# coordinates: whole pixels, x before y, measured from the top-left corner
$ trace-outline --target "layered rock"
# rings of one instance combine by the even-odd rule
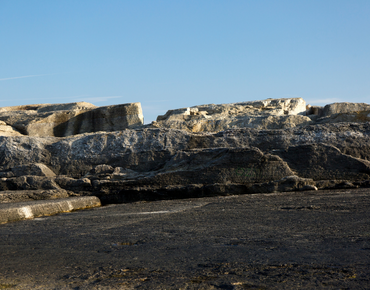
[[[28,191],[24,198],[52,198],[56,196],[95,195],[100,197],[103,202],[124,202],[143,199],[178,198],[202,196],[300,190],[314,190],[320,188],[370,186],[370,124],[367,120],[367,111],[349,111],[367,108],[363,106],[333,106],[324,112],[334,112],[328,116],[311,115],[316,112],[309,107],[307,112],[305,102],[301,99],[281,99],[222,105],[207,105],[170,111],[151,126],[127,127],[143,124],[138,104],[130,104],[99,108],[73,107],[78,114],[59,124],[53,123],[52,136],[43,137],[31,136],[0,136],[0,192]],[[63,105],[27,108],[39,114],[65,114],[67,110],[56,110]],[[336,122],[336,117],[355,115],[361,122]],[[9,117],[6,124],[20,125]],[[8,194],[3,200],[18,200]],[[20,108],[13,110],[17,116]],[[197,130],[192,124],[198,125]]]
[[[137,198],[143,195],[159,198],[176,192],[175,187],[188,196],[199,194],[204,195],[211,195],[210,189],[217,185],[224,194],[266,192],[322,188],[335,186],[344,182],[346,186],[358,186],[370,179],[370,123],[360,124],[340,124],[312,125],[301,128],[278,130],[237,129],[214,133],[192,133],[181,130],[155,129],[126,130],[120,132],[84,134],[66,138],[12,137],[0,137],[0,175],[4,177],[0,182],[0,190],[10,190],[65,189],[71,194],[96,194],[110,202],[112,197],[120,201],[135,200],[134,193],[138,193]],[[48,177],[45,171],[30,169],[42,167],[28,164],[41,163],[48,167],[51,173]],[[20,169],[29,171],[29,175],[19,176],[13,173]],[[221,191],[214,190],[215,195]]]
[[[13,131],[17,130],[23,135],[44,137],[49,136],[63,137],[90,132],[123,130],[127,128],[133,128],[143,125],[143,116],[140,103],[134,103],[103,107],[97,107],[89,103],[82,102],[77,103],[61,104],[50,105],[49,104],[24,106],[6,107],[0,108],[0,121],[11,127]],[[19,134],[9,133],[6,135],[21,135]],[[1,134],[1,123],[0,126],[0,136],[6,134]],[[6,132],[10,132],[9,127]]]

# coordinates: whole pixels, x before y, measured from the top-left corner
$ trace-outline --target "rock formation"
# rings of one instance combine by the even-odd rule
[[[9,132],[7,136],[23,135],[44,137],[49,136],[64,137],[88,132],[109,131],[116,131],[143,125],[143,116],[140,102],[136,103],[102,107],[97,107],[89,103],[83,102],[77,103],[51,105],[49,104],[7,107],[0,108],[0,136],[2,130]],[[2,129],[5,124],[6,128]]]
[[[191,132],[216,132],[228,129],[245,128],[268,129],[278,129],[291,128],[300,125],[308,125],[312,120],[306,116],[306,104],[304,100],[300,98],[294,98],[292,99],[269,99],[261,101],[257,101],[229,104],[213,105],[215,104],[197,106],[174,110],[169,110],[164,116],[158,116],[157,121],[152,124],[153,127],[162,128],[183,129]]]
[[[217,105],[206,105],[169,111],[150,125],[142,125],[141,107],[138,103],[98,108],[82,103],[58,105],[41,105],[5,108],[0,108],[0,119],[4,122],[28,136],[17,133],[0,136],[0,189],[3,193],[0,199],[6,202],[19,201],[8,192],[22,191],[25,199],[53,198],[69,196],[90,195],[98,196],[103,202],[124,202],[143,199],[181,198],[202,196],[319,189],[370,186],[370,123],[368,119],[369,104],[332,104],[317,110],[306,105],[303,99],[269,99],[262,101]],[[69,115],[64,119],[55,117]],[[49,126],[46,120],[52,120]]]

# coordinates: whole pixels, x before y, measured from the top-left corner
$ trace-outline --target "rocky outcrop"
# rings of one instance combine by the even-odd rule
[[[0,137],[0,172],[16,166],[37,163],[46,164],[56,175],[68,175],[74,177],[80,177],[84,175],[97,165],[106,164],[115,167],[120,167],[140,172],[157,170],[163,167],[166,162],[179,151],[197,149],[224,148],[249,148],[256,147],[266,154],[275,150],[286,150],[291,146],[323,143],[336,147],[344,154],[370,161],[370,123],[339,123],[337,124],[325,124],[280,130],[235,129],[214,133],[192,133],[181,130],[159,129],[126,130],[118,132],[106,132],[83,134],[66,138],[14,137]]]
[[[315,123],[320,124],[331,123],[348,122],[352,122],[361,123],[370,121],[370,105],[363,103],[332,103],[334,104],[329,104],[324,107],[313,106],[307,105],[307,109],[306,113]]]
[[[90,132],[123,130],[127,128],[133,128],[143,125],[143,116],[140,103],[134,103],[103,107],[97,107],[89,103],[83,102],[51,105],[50,104],[25,106],[7,107],[0,108],[0,122],[5,123],[8,127],[2,130],[7,132],[7,136],[19,135],[38,136],[42,137],[49,136],[63,137]],[[0,123],[0,136],[6,134],[1,134],[2,131]]]
[[[216,105],[212,104],[174,110],[169,110],[165,115],[157,117],[157,121],[152,123],[152,127],[161,128],[181,129],[193,132],[215,132],[229,129],[244,128],[269,129],[277,129],[290,128],[302,125],[308,125],[312,120],[306,116],[306,102],[301,98],[294,98],[292,99],[269,99],[261,101],[257,101]]]
[[[133,200],[144,197],[148,199],[171,197],[187,197],[200,195],[250,193],[298,190],[310,190],[334,187],[340,185],[353,187],[367,185],[366,181],[370,179],[370,123],[355,124],[342,123],[338,124],[313,125],[280,130],[237,129],[213,133],[191,133],[183,130],[157,129],[124,130],[119,132],[82,134],[66,138],[17,137],[0,137],[0,186],[0,190],[35,190],[44,189],[53,190],[64,189],[71,195],[96,195],[107,202]]]
[[[59,124],[54,123],[51,136],[0,136],[0,190],[7,193],[2,200],[20,200],[8,193],[22,191],[25,199],[48,198],[85,195],[96,195],[104,202],[124,202],[143,199],[177,198],[237,194],[370,186],[370,122],[366,121],[368,111],[347,111],[366,108],[355,106],[333,106],[337,109],[317,110],[321,115],[323,111],[334,113],[328,116],[315,115],[311,107],[307,107],[302,99],[271,100],[221,105],[207,105],[170,111],[151,125],[135,127],[141,123],[139,105],[131,104],[88,109],[86,105],[70,105],[78,114]],[[35,113],[30,114],[66,114],[67,110],[61,105],[27,108]],[[336,117],[355,115],[361,122],[336,122]],[[20,125],[9,117],[5,124]],[[16,117],[20,108],[13,110]],[[10,116],[10,109],[3,111]]]
[[[354,103],[345,102],[341,103],[335,103],[326,105],[323,109],[322,116],[325,117],[336,114],[350,113],[355,112],[366,111],[370,111],[370,105],[365,103]]]
[[[290,99],[269,99],[261,101],[256,101],[239,103],[215,105],[214,104],[197,106],[168,111],[165,115],[158,116],[156,121],[151,124],[151,128],[164,128],[185,130],[191,132],[216,132],[230,129],[251,128],[262,130],[269,129],[285,129],[297,127],[303,127],[308,125],[317,124],[348,122],[356,122],[361,123],[370,121],[370,105],[363,103],[334,103],[322,107],[306,105],[305,101],[300,98],[294,98]]]

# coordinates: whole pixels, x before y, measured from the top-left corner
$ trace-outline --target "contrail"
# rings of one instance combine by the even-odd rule
[[[32,77],[45,76],[50,74],[43,74],[41,75],[34,75],[22,76],[16,77],[4,78],[0,79],[0,81],[3,81],[15,79],[26,78]]]

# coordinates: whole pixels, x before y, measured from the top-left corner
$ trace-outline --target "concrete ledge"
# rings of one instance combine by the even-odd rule
[[[52,215],[64,212],[69,212],[75,210],[85,209],[95,207],[97,207],[101,205],[99,198],[91,196],[83,197],[75,197],[62,199],[52,200],[33,201],[27,202],[23,202],[7,204],[0,204],[0,224],[39,217],[44,216]]]

